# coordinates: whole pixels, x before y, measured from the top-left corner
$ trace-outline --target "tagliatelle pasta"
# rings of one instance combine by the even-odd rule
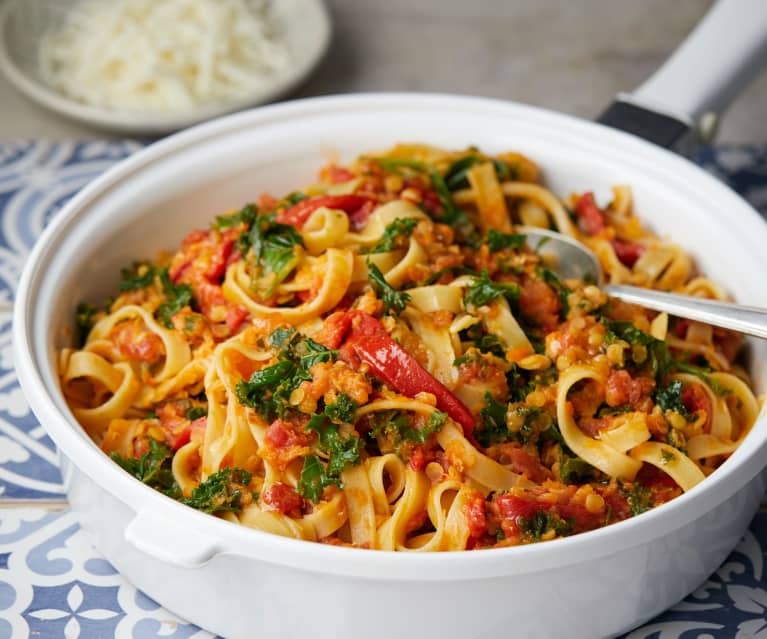
[[[75,417],[104,451],[136,478],[187,505],[244,526],[299,539],[382,550],[413,552],[475,549],[537,542],[587,531],[637,515],[695,488],[736,449],[756,420],[760,406],[736,360],[742,339],[735,333],[657,313],[608,298],[595,283],[564,279],[515,229],[519,224],[552,228],[587,243],[599,258],[608,280],[722,299],[723,289],[698,273],[682,248],[647,231],[634,214],[630,187],[615,186],[612,202],[600,206],[589,191],[561,199],[538,182],[539,171],[532,161],[514,152],[491,157],[475,149],[448,151],[421,145],[399,145],[388,152],[361,157],[347,167],[325,166],[317,183],[278,199],[269,194],[187,235],[176,252],[156,262],[137,262],[122,273],[119,296],[102,309],[84,303],[77,308],[83,345],[62,351],[59,361],[62,389]]]

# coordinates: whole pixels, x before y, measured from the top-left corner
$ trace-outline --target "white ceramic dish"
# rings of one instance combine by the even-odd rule
[[[764,492],[767,451],[767,420],[763,414],[742,446],[709,479],[671,503],[630,520],[582,535],[518,548],[445,554],[388,553],[326,546],[281,538],[225,522],[178,504],[136,481],[101,453],[74,420],[60,392],[55,367],[57,349],[66,344],[76,302],[101,299],[114,290],[121,265],[176,245],[188,229],[207,224],[214,214],[239,206],[264,191],[284,193],[308,182],[331,150],[344,159],[400,141],[421,141],[447,147],[478,146],[490,152],[519,149],[541,163],[547,183],[558,193],[589,189],[604,197],[612,183],[632,184],[639,213],[656,231],[676,237],[693,255],[702,269],[720,281],[743,303],[767,306],[767,290],[763,285],[767,226],[746,203],[709,175],[679,157],[632,137],[594,124],[521,105],[467,97],[376,94],[307,100],[263,108],[197,127],[149,147],[99,178],[71,201],[47,229],[30,258],[19,286],[14,319],[15,357],[19,377],[32,408],[60,448],[69,500],[95,545],[133,583],[175,613],[229,638],[260,636],[299,637],[495,637],[499,636],[588,638],[612,636],[654,616],[686,595],[720,564],[744,532]],[[751,343],[752,371],[759,389],[765,389],[766,343]]]
[[[67,12],[78,0],[9,0],[0,10],[0,70],[20,92],[41,105],[64,116],[94,127],[130,135],[153,135],[167,133],[228,113],[271,101],[285,94],[306,78],[322,58],[330,42],[331,32],[330,16],[322,0],[279,0],[273,3],[274,30],[285,39],[291,59],[285,69],[272,75],[268,84],[241,98],[221,103],[168,114],[141,113],[126,111],[117,111],[88,105],[70,98],[50,87],[41,79],[38,67],[38,49],[40,37],[48,27],[61,21]]]

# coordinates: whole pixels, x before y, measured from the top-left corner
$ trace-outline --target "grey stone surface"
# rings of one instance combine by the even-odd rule
[[[435,91],[491,96],[529,103],[589,118],[595,117],[618,91],[634,89],[660,65],[712,4],[708,0],[393,0],[327,0],[335,25],[333,45],[313,77],[290,97],[377,90]],[[0,139],[15,137],[101,137],[105,134],[71,123],[32,104],[14,92],[4,79],[0,79]],[[767,72],[762,71],[756,81],[739,97],[725,117],[719,141],[767,143]]]

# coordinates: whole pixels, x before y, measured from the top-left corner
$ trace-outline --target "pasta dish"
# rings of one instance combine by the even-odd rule
[[[439,551],[499,547],[543,541],[592,530],[639,514],[687,492],[711,473],[735,450],[757,418],[759,406],[737,357],[743,339],[738,334],[609,299],[595,282],[561,279],[541,248],[530,242],[518,226],[550,228],[585,242],[599,258],[607,280],[725,300],[723,288],[697,273],[689,256],[677,245],[648,231],[634,214],[630,187],[614,186],[611,202],[600,204],[590,190],[561,199],[542,185],[538,166],[520,153],[488,155],[473,147],[459,152],[403,143],[385,153],[362,156],[348,166],[329,164],[320,170],[318,182],[278,199],[270,193],[187,234],[177,251],[124,269],[117,295],[101,307],[83,303],[76,308],[81,347],[64,349],[58,358],[62,389],[74,416],[103,451],[138,480],[191,507],[255,529],[306,540],[380,550]]]

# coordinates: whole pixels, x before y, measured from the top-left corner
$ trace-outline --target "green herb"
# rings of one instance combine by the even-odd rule
[[[168,328],[173,328],[172,317],[185,307],[190,305],[192,300],[192,287],[187,284],[174,284],[168,273],[168,268],[160,269],[158,274],[161,282],[166,301],[158,307],[156,314],[157,318]]]
[[[261,268],[264,275],[274,274],[264,295],[268,296],[272,295],[277,286],[291,273],[298,263],[298,256],[295,248],[304,244],[300,235],[292,225],[277,223],[273,214],[257,216],[250,230],[247,243],[252,251],[253,260]]]
[[[573,522],[569,520],[563,520],[553,513],[541,510],[538,510],[531,519],[521,518],[517,519],[517,525],[520,531],[529,536],[535,541],[540,541],[541,537],[550,530],[553,530],[557,536],[569,535],[573,530]]]
[[[651,363],[656,382],[661,383],[672,369],[697,376],[710,386],[713,391],[722,396],[728,396],[732,391],[722,386],[710,376],[710,369],[705,369],[688,363],[675,360],[672,356],[666,343],[637,328],[629,321],[618,321],[601,318],[608,329],[606,336],[608,343],[620,339],[629,343],[632,347],[632,358],[636,364],[641,364],[648,359]],[[643,348],[646,357],[641,357]],[[641,356],[637,358],[637,350]]]
[[[415,428],[407,414],[401,411],[389,411],[378,414],[370,432],[371,437],[383,436],[387,438],[396,452],[400,454],[404,443],[420,445],[425,443],[433,433],[440,431],[447,419],[447,414],[435,409],[431,414],[426,424],[421,428]]]
[[[602,319],[608,330],[606,337],[607,343],[622,340],[632,345],[632,359],[636,364],[641,365],[648,361],[650,362],[656,382],[661,383],[666,377],[671,369],[679,364],[673,360],[666,343],[635,327],[631,321],[621,321]]]
[[[208,408],[204,406],[192,406],[187,410],[186,414],[186,418],[191,421],[194,421],[208,415]]]
[[[294,205],[308,198],[307,195],[299,191],[296,191],[289,194],[280,200],[277,205],[275,209],[280,209],[289,207]]]
[[[303,465],[299,480],[297,484],[297,492],[304,497],[316,504],[321,500],[322,494],[325,488],[331,485],[337,485],[338,479],[330,476],[327,471],[324,465],[316,455],[309,455],[304,458]]]
[[[384,309],[384,314],[398,314],[402,312],[411,298],[410,295],[403,291],[398,291],[386,281],[379,268],[368,260],[369,279],[372,287],[383,303]]]
[[[558,276],[551,270],[547,268],[538,266],[536,270],[540,278],[546,283],[555,289],[560,299],[563,317],[566,318],[569,312],[569,306],[568,297],[571,292],[562,282]]]
[[[507,440],[511,435],[506,424],[506,415],[508,408],[507,404],[498,402],[489,391],[485,391],[485,404],[480,411],[481,428],[477,429],[475,436],[477,440],[484,448],[496,443]]]
[[[691,416],[682,399],[682,393],[683,385],[681,381],[675,380],[664,388],[656,390],[653,396],[655,403],[665,411],[675,411],[685,418],[689,420]]]
[[[348,423],[353,423],[355,413],[358,407],[357,402],[344,393],[338,395],[335,403],[326,405],[324,409],[324,414],[330,419],[335,422]]]
[[[114,452],[109,456],[126,471],[147,485],[174,498],[178,498],[181,494],[180,489],[174,478],[171,468],[171,464],[173,453],[169,447],[149,439],[149,450],[139,458],[125,458]]]
[[[653,506],[652,494],[650,490],[638,483],[634,483],[631,488],[627,489],[622,483],[619,486],[623,492],[626,498],[632,514],[634,516],[638,515],[651,509]]]
[[[487,270],[482,270],[479,277],[474,279],[474,281],[467,289],[464,300],[466,304],[476,307],[482,306],[502,296],[506,298],[512,305],[516,304],[519,298],[520,290],[516,284],[494,282],[489,278]]]
[[[673,462],[677,460],[676,456],[673,452],[663,449],[661,452],[661,461],[664,465]]]
[[[468,188],[469,184],[468,179],[468,171],[474,166],[489,161],[493,162],[496,174],[499,181],[510,180],[512,176],[508,166],[503,162],[497,159],[489,160],[477,155],[469,155],[455,161],[450,167],[447,172],[444,179],[446,185],[450,191],[455,191],[461,189]]]
[[[320,451],[326,454],[328,459],[327,466],[327,471],[330,476],[338,478],[338,484],[341,488],[340,475],[347,466],[354,466],[360,464],[359,445],[359,438],[355,435],[350,435],[343,439],[338,431],[338,426],[330,421],[325,415],[315,413],[307,424],[306,429],[318,433]]]
[[[525,235],[517,234],[509,234],[501,233],[493,229],[489,229],[487,236],[487,242],[491,251],[494,252],[506,249],[520,249],[525,246],[526,240],[527,239]]]
[[[711,377],[710,376],[711,370],[703,368],[684,362],[675,362],[676,369],[684,373],[695,375],[701,379],[717,394],[724,397],[731,395],[733,390],[724,387]]]
[[[567,484],[582,484],[593,480],[596,474],[596,469],[581,458],[575,457],[568,457],[563,454],[560,461],[559,472],[561,482]]]
[[[276,329],[268,339],[272,345],[283,349],[279,354],[280,361],[263,369],[254,372],[248,381],[242,380],[235,386],[236,394],[240,404],[253,408],[265,419],[270,421],[278,417],[283,417],[290,406],[289,398],[291,394],[302,382],[312,380],[310,367],[322,362],[332,361],[338,353],[328,349],[310,338],[301,335],[293,329]]]
[[[136,262],[131,269],[121,269],[121,280],[119,283],[119,290],[122,292],[137,290],[145,288],[153,284],[157,272],[155,268],[151,263],[143,262]]]
[[[401,245],[400,239],[409,238],[419,221],[414,218],[398,218],[387,225],[378,243],[371,249],[366,252],[373,253],[379,253],[388,252],[393,250]]]
[[[240,512],[242,508],[242,495],[249,492],[248,485],[252,478],[252,473],[239,468],[226,467],[211,475],[194,489],[189,499],[180,499],[181,502],[198,510],[209,513],[227,512]]]
[[[253,204],[247,204],[237,212],[230,215],[217,216],[213,224],[213,228],[217,230],[222,230],[234,227],[244,223],[250,229],[258,214],[258,208]]]
[[[79,330],[78,341],[81,346],[85,343],[87,337],[95,322],[95,314],[98,312],[96,307],[87,303],[79,303],[75,310],[75,324]]]
[[[439,198],[442,209],[442,214],[440,220],[454,228],[461,239],[465,242],[471,244],[476,244],[476,228],[465,212],[457,207],[453,200],[451,192],[437,169],[433,166],[427,163],[405,158],[375,158],[376,162],[383,168],[389,170],[395,170],[399,168],[406,168],[427,174],[430,178],[434,190]]]

